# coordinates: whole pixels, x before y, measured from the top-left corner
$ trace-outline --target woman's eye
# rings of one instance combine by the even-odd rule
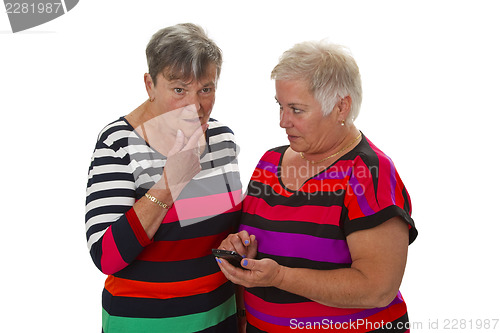
[[[182,94],[184,91],[184,89],[182,88],[174,88],[174,92],[178,94]]]
[[[203,91],[201,92],[206,94],[211,92],[213,90],[210,88],[204,88],[201,90]]]
[[[302,110],[295,108],[291,108],[293,112],[293,113],[297,114],[302,112]]]

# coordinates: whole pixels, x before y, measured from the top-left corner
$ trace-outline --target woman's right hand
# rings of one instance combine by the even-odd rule
[[[167,160],[164,168],[163,175],[165,185],[169,190],[172,197],[172,201],[175,201],[188,182],[192,180],[193,177],[201,171],[200,158],[200,148],[199,143],[208,127],[208,124],[204,124],[198,128],[190,138],[185,143],[186,139],[184,133],[179,129],[176,136],[174,145],[167,155]]]
[[[235,251],[241,255],[245,258],[253,259],[257,256],[258,243],[256,239],[255,235],[249,235],[247,231],[243,230],[237,233],[228,235],[227,238],[222,241],[219,248],[224,250]]]

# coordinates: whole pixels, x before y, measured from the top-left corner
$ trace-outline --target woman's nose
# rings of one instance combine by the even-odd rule
[[[190,109],[192,109],[196,112],[198,112],[201,108],[201,102],[200,98],[197,94],[193,94],[188,100],[189,105]]]
[[[290,116],[289,115],[287,111],[281,110],[280,113],[280,127],[283,128],[287,128],[291,126]]]
[[[189,113],[196,114],[197,116],[199,109],[200,111],[200,104],[199,104],[192,103],[187,105],[183,108],[185,113]]]

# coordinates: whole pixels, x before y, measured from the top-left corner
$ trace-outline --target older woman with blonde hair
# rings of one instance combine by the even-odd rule
[[[220,248],[237,252],[245,257],[241,262],[244,269],[236,268],[223,259],[217,259],[219,266],[229,280],[244,287],[244,302],[240,302],[241,311],[246,310],[247,332],[285,332],[303,328],[311,330],[341,330],[361,332],[378,331],[407,332],[409,324],[406,305],[399,290],[406,264],[408,245],[415,240],[417,233],[411,215],[410,197],[390,158],[374,145],[354,124],[360,109],[362,94],[360,74],[355,60],[345,48],[324,42],[304,42],[285,52],[272,72],[276,87],[276,100],[280,108],[280,125],[286,132],[290,144],[267,151],[260,160],[249,183],[247,195],[244,199],[240,231],[230,235],[221,243]]]

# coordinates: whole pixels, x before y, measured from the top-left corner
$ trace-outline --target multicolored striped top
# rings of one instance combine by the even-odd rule
[[[374,227],[398,215],[409,225],[410,235],[409,243],[413,242],[417,234],[411,215],[411,205],[409,196],[390,158],[363,136],[359,144],[324,171],[309,179],[296,191],[288,190],[281,181],[280,170],[283,156],[288,146],[279,147],[266,152],[259,162],[251,178],[243,205],[242,222],[240,229],[255,235],[259,245],[257,258],[270,258],[285,266],[327,270],[350,267],[352,262],[346,237],[353,232]],[[408,317],[405,303],[400,293],[386,308],[362,309],[344,309],[325,306],[300,296],[275,288],[247,288],[244,293],[249,332],[288,332],[305,329],[312,331],[338,330],[352,332],[367,332],[382,328],[380,324],[385,323],[396,330],[390,332],[406,332],[408,328]]]
[[[200,158],[202,169],[185,188],[166,215],[153,240],[149,240],[132,207],[161,177],[166,158],[152,148],[136,133],[131,125],[123,117],[104,128],[100,134],[92,159],[88,176],[86,207],[86,230],[89,250],[95,265],[104,273],[108,275],[102,295],[103,333],[149,332],[236,332],[236,309],[233,285],[224,276],[218,267],[211,252],[229,233],[234,231],[241,214],[241,186],[237,161],[237,149],[233,134],[229,128],[211,118],[206,134],[208,146]]]

